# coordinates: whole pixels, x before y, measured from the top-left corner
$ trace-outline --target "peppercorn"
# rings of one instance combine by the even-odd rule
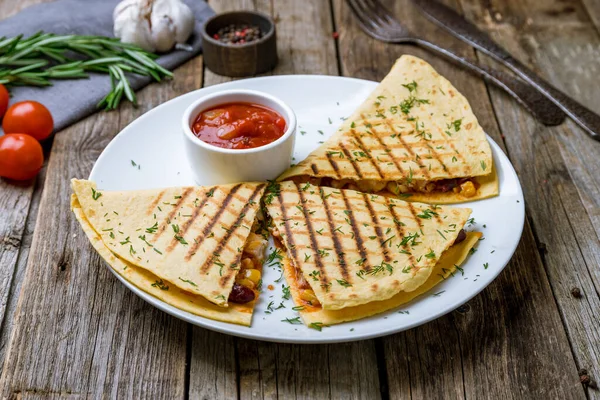
[[[573,287],[571,290],[571,293],[573,297],[577,298],[581,298],[582,296],[581,290],[577,287]]]
[[[263,35],[259,27],[252,25],[237,25],[231,24],[227,26],[219,29],[217,33],[213,34],[213,38],[224,43],[233,44],[242,44],[252,42],[260,39]]]

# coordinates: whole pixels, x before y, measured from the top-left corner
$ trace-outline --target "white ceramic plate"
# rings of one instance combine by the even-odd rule
[[[433,293],[429,293],[400,308],[362,320],[324,328],[319,331],[300,325],[292,325],[281,320],[298,317],[291,300],[282,301],[282,284],[286,281],[274,282],[282,275],[278,268],[264,268],[263,291],[256,307],[251,328],[210,320],[177,309],[140,290],[115,273],[121,282],[140,297],[161,310],[196,325],[217,331],[244,337],[276,342],[317,343],[353,341],[385,335],[415,327],[439,317],[455,309],[483,290],[503,269],[513,254],[521,236],[524,220],[524,204],[522,192],[517,176],[508,159],[494,141],[490,140],[500,180],[500,196],[463,205],[472,208],[475,221],[468,229],[482,231],[485,239],[479,242],[477,252],[469,257],[463,266],[464,275],[459,272],[436,287]],[[145,114],[125,128],[107,147],[96,162],[90,176],[102,190],[129,190],[194,185],[185,157],[180,122],[182,114],[188,105],[201,96],[225,89],[252,89],[266,92],[279,97],[293,108],[297,115],[299,124],[294,159],[299,162],[336,130],[342,118],[351,114],[375,87],[375,82],[340,77],[295,75],[257,78],[232,82],[201,89],[168,101]],[[270,301],[275,309],[282,303],[285,307],[266,314]],[[274,291],[266,289],[269,284],[276,286]],[[132,159],[139,167],[132,166]]]

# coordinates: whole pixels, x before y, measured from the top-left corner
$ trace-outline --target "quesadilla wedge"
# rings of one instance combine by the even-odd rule
[[[301,185],[290,182],[270,185],[264,200],[271,222],[271,230],[274,237],[282,242],[296,271],[295,277],[303,299],[326,310],[337,310],[389,299],[400,292],[412,292],[427,281],[433,268],[445,251],[455,243],[460,236],[464,239],[463,228],[472,210],[464,208],[456,208],[406,202],[383,196],[362,193],[357,191],[314,186],[308,183]]]
[[[260,277],[266,243],[263,237],[253,231],[260,200],[266,185],[262,183],[245,183],[208,187],[179,187],[156,190],[132,191],[98,191],[94,182],[74,179],[72,183],[73,192],[87,222],[100,237],[106,248],[117,257],[156,276],[189,293],[201,296],[220,307],[226,307],[231,303],[246,303],[257,297],[253,290]]]
[[[416,57],[405,55],[398,59],[390,72],[367,99],[342,125],[334,135],[304,160],[282,174],[277,180],[293,180],[298,183],[309,182],[316,185],[351,189],[403,198],[407,200],[439,204],[456,203],[481,199],[498,195],[498,179],[493,163],[491,148],[466,98],[447,80],[436,72],[431,65]]]
[[[430,291],[443,280],[453,277],[458,269],[462,270],[461,265],[469,255],[471,250],[482,236],[480,232],[467,232],[465,240],[454,245],[444,252],[433,269],[428,279],[412,292],[400,292],[387,300],[375,301],[362,305],[335,310],[325,310],[320,306],[307,301],[297,279],[295,279],[296,271],[287,255],[283,256],[282,262],[286,279],[290,286],[290,294],[302,319],[306,325],[315,329],[321,329],[322,327],[365,318],[399,307]]]
[[[75,195],[72,195],[71,207],[84,232],[97,252],[109,265],[116,273],[140,289],[172,306],[187,312],[214,320],[250,326],[256,300],[242,304],[230,303],[230,307],[222,307],[210,302],[203,297],[181,289],[172,283],[164,280],[146,270],[116,256],[104,243],[101,237],[87,220]]]

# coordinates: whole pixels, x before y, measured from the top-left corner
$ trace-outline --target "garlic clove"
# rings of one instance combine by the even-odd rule
[[[114,34],[124,42],[136,44],[148,51],[153,51],[165,52],[170,50],[176,45],[185,43],[193,31],[195,23],[194,17],[190,8],[180,0],[123,0],[116,7],[113,13],[114,27]]]
[[[120,38],[122,42],[135,44],[147,51],[154,52],[155,48],[152,38],[148,17],[151,12],[151,4],[148,8],[148,0],[124,0],[115,7],[113,14],[114,25],[113,30],[116,37]]]
[[[183,2],[179,2],[180,4],[175,14],[176,18],[179,22],[176,27],[175,33],[176,39],[176,43],[183,44],[188,40],[192,33],[194,29],[195,23],[195,19],[193,14],[190,8]]]
[[[193,14],[187,5],[179,0],[154,0],[152,12],[152,37],[157,50],[163,52],[171,50],[176,43],[185,43],[193,31],[194,25],[194,19]]]

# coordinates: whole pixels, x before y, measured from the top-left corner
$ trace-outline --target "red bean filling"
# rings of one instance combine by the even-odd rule
[[[255,298],[255,294],[253,290],[237,283],[234,283],[231,293],[230,293],[228,301],[234,303],[240,304],[244,304],[254,300]]]
[[[453,244],[454,245],[458,244],[462,242],[466,239],[466,234],[463,228],[459,232],[459,233]]]

